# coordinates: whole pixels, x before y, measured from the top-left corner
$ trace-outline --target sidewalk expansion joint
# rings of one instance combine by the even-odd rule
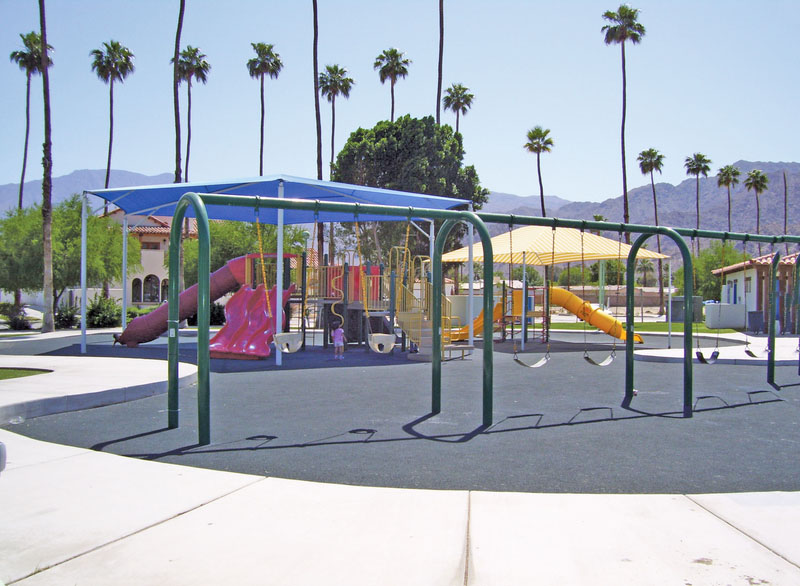
[[[52,564],[42,567],[38,567],[32,572],[17,579],[7,583],[7,586],[11,586],[27,579],[33,576],[44,572],[69,562],[100,550],[158,526],[181,517],[186,514],[199,509],[219,500],[227,497],[252,486],[267,479],[263,477],[256,477],[250,482],[235,489],[210,499],[162,520],[157,521],[146,526],[111,540],[107,542],[93,547]]]
[[[788,558],[775,550],[763,542],[749,534],[742,529],[718,514],[711,510],[695,499],[688,495],[682,495],[702,509],[730,527],[739,533],[762,547],[774,555],[782,559],[791,565],[799,569],[800,569],[800,563]]]
[[[468,586],[469,582],[470,551],[471,543],[470,545],[471,527],[471,499],[472,491],[467,491],[467,519],[466,526],[465,545],[464,568],[464,578],[463,585]]]

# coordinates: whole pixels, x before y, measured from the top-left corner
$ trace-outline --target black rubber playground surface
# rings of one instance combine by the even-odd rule
[[[766,384],[766,366],[696,365],[693,418],[683,418],[682,365],[636,361],[636,387],[641,390],[628,409],[623,408],[624,348],[619,344],[617,359],[607,368],[594,367],[581,358],[586,346],[598,362],[612,349],[605,336],[591,336],[585,347],[582,335],[556,334],[548,366],[531,370],[512,363],[510,342],[495,344],[494,377],[494,425],[482,429],[482,353],[443,364],[442,413],[431,415],[430,364],[408,361],[404,355],[384,356],[349,348],[344,361],[332,361],[332,349],[285,355],[283,368],[275,368],[272,362],[212,361],[212,445],[197,446],[195,386],[181,391],[181,428],[167,430],[165,394],[124,404],[34,419],[8,428],[32,437],[150,460],[293,479],[376,486],[540,492],[625,493],[685,493],[800,490],[800,380],[796,366],[777,367],[778,390]],[[91,344],[90,354],[164,359],[165,348],[126,349]],[[535,342],[525,361],[534,362],[545,349]],[[663,337],[647,336],[648,348],[666,344]],[[185,344],[181,359],[192,361],[195,348]],[[76,345],[52,351],[59,354],[77,353]]]

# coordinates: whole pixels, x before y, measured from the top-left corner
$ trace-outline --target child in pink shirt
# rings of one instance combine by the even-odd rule
[[[343,360],[344,344],[347,340],[344,334],[344,331],[339,323],[334,324],[335,328],[332,333],[335,354],[334,357],[335,360]]]

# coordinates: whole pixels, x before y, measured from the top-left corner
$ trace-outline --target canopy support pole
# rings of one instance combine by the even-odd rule
[[[128,296],[127,279],[127,267],[128,245],[128,217],[127,214],[123,216],[122,231],[122,268],[121,289],[122,301],[121,328],[123,332],[127,325],[127,300]],[[159,282],[159,297],[160,295],[161,284]]]
[[[81,290],[81,330],[80,353],[85,355],[87,351],[86,329],[87,325],[87,299],[88,295],[87,286],[87,230],[88,198],[85,191],[82,196],[81,215],[81,263],[80,268]]]
[[[283,333],[283,293],[284,237],[284,208],[278,208],[277,213],[277,244],[276,267],[276,296],[274,318],[274,329],[276,333]],[[275,344],[275,366],[282,366],[282,353],[279,344]],[[278,184],[278,199],[284,199],[284,183],[282,179]]]

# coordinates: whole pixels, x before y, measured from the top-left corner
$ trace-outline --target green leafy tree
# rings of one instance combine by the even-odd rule
[[[533,267],[529,266],[525,272],[526,281],[529,287],[536,286],[540,286],[544,284],[543,276]],[[511,274],[513,280],[522,281],[523,275],[523,267],[519,265],[513,267]]]
[[[209,225],[210,238],[213,245],[210,250],[210,268],[212,272],[220,268],[230,260],[246,254],[259,253],[258,230],[255,223],[232,221],[212,221]],[[197,282],[198,240],[189,238],[184,244],[186,285],[191,286]],[[284,231],[285,252],[299,254],[305,251],[305,231],[299,226],[285,226]],[[262,225],[261,229],[263,249],[265,254],[274,253],[277,248],[277,227],[273,225]]]
[[[186,49],[180,53],[178,61],[178,72],[180,81],[187,81],[187,125],[186,156],[184,176],[184,181],[189,182],[189,167],[191,136],[191,113],[192,103],[191,98],[192,80],[194,79],[206,85],[208,74],[211,68],[210,64],[206,60],[206,55],[200,52],[199,48],[188,45]]]
[[[32,31],[26,34],[20,34],[24,49],[12,51],[10,55],[10,60],[18,65],[20,69],[26,74],[26,120],[22,170],[19,188],[18,201],[18,208],[23,208],[23,195],[26,170],[30,125],[30,93],[32,76],[41,73],[42,60],[41,49],[42,44],[39,33]],[[52,66],[52,59],[47,55],[48,67]],[[52,52],[52,46],[48,45],[48,53]]]
[[[540,158],[541,153],[546,152],[551,152],[551,148],[555,145],[553,139],[549,136],[550,130],[537,126],[527,132],[528,141],[523,147],[528,151],[536,154],[537,162],[537,170],[540,192],[540,203],[542,216],[546,218],[545,200],[541,173]]]
[[[582,270],[580,266],[571,266],[561,271],[558,277],[558,285],[565,287],[592,285],[591,272],[588,270]]]
[[[0,281],[7,287],[32,292],[41,290],[44,266],[42,240],[42,217],[39,205],[8,213],[0,222]],[[77,194],[55,206],[52,213],[53,263],[53,275],[52,304],[54,311],[65,289],[78,286],[80,281],[81,237],[81,198]],[[87,220],[87,280],[90,286],[98,286],[102,283],[120,279],[122,270],[122,226],[107,217],[90,216]],[[128,236],[128,265],[132,268],[140,267],[140,248],[138,240],[133,236]]]
[[[767,190],[769,179],[761,170],[755,169],[750,171],[745,179],[744,184],[747,190],[754,192],[756,200],[756,233],[760,235],[760,194]],[[762,253],[761,243],[759,241],[758,246],[759,257]]]
[[[398,78],[405,78],[408,74],[408,66],[412,63],[410,59],[406,58],[404,53],[394,48],[384,50],[376,59],[373,66],[379,73],[379,78],[382,84],[388,79],[390,82],[391,104],[391,110],[390,121],[394,122],[395,102],[395,97],[394,90],[396,82]]]
[[[642,174],[650,176],[653,197],[654,213],[654,219],[655,225],[659,225],[658,212],[658,204],[654,180],[654,172],[662,172],[664,156],[654,148],[650,148],[639,153],[638,160]],[[664,294],[662,274],[663,276],[663,269],[662,260],[658,259],[659,307],[659,312],[662,313],[664,308]],[[661,253],[660,235],[657,235],[657,253]]]
[[[433,116],[417,119],[406,115],[393,122],[383,121],[370,129],[360,128],[353,132],[338,156],[333,171],[333,180],[363,185],[456,198],[472,202],[476,210],[487,200],[488,191],[480,186],[478,175],[473,166],[463,166],[464,152],[460,134],[455,134],[449,126],[436,125]],[[404,244],[406,222],[378,222],[371,226],[372,239],[361,243],[365,256],[376,262],[385,262],[391,246]],[[416,230],[412,230],[413,238],[410,243],[413,252],[427,254],[428,241],[420,239]],[[460,225],[451,232],[447,245],[450,250],[459,242],[466,229]]]
[[[251,43],[253,49],[256,53],[256,57],[250,59],[247,63],[248,71],[251,77],[260,81],[260,144],[259,175],[263,177],[264,134],[265,118],[265,109],[264,84],[266,75],[276,80],[283,66],[279,53],[274,52],[274,44],[258,43]]]
[[[733,244],[729,242],[713,241],[710,246],[700,252],[699,256],[692,256],[694,271],[694,295],[698,295],[707,300],[720,300],[722,282],[720,276],[711,274],[713,270],[741,262],[748,259],[749,255],[736,249]],[[674,273],[674,282],[678,295],[684,295],[685,276],[683,266]]]
[[[606,285],[619,285],[624,286],[626,282],[626,262],[613,259],[606,261],[605,281]],[[599,271],[600,263],[598,262],[587,267],[590,274],[590,282],[595,283],[599,283]]]
[[[319,89],[322,96],[326,97],[331,104],[332,111],[331,144],[331,159],[330,164],[333,168],[335,153],[335,147],[334,143],[335,133],[335,103],[336,97],[340,95],[345,98],[349,98],[350,92],[355,82],[348,74],[347,70],[337,65],[328,65],[325,72],[319,75]]]
[[[459,129],[460,114],[466,115],[473,102],[474,96],[472,93],[468,93],[470,89],[459,83],[453,85],[445,91],[445,95],[442,101],[445,109],[453,111],[456,115],[456,127],[455,132],[458,133]]]
[[[732,165],[728,165],[719,169],[717,176],[717,183],[718,187],[727,187],[727,202],[728,210],[727,214],[728,224],[728,231],[732,231],[731,216],[731,187],[735,187],[739,182],[739,178],[741,173],[739,169]]]
[[[91,67],[100,79],[109,85],[109,138],[106,173],[104,186],[108,189],[112,154],[114,120],[113,111],[114,82],[123,83],[124,79],[135,70],[134,61],[134,54],[126,47],[122,45],[117,41],[112,40],[104,43],[102,48],[91,51],[92,62]],[[104,210],[107,214],[109,204],[105,203]]]
[[[696,229],[699,230],[700,226],[700,204],[699,181],[700,174],[707,178],[710,168],[711,160],[701,153],[695,153],[690,157],[686,157],[684,165],[687,175],[694,175],[696,178]],[[697,250],[695,254],[699,254],[700,244],[701,243],[697,242]]]
[[[622,100],[621,147],[623,190],[623,216],[625,224],[629,222],[629,213],[625,145],[626,103],[626,67],[625,44],[628,40],[633,44],[639,44],[645,33],[645,27],[638,20],[639,10],[622,3],[617,12],[607,11],[603,14],[603,18],[610,23],[603,26],[601,30],[604,34],[604,40],[607,45],[614,44],[619,44],[621,48],[622,80]],[[630,239],[626,232],[626,242]]]

